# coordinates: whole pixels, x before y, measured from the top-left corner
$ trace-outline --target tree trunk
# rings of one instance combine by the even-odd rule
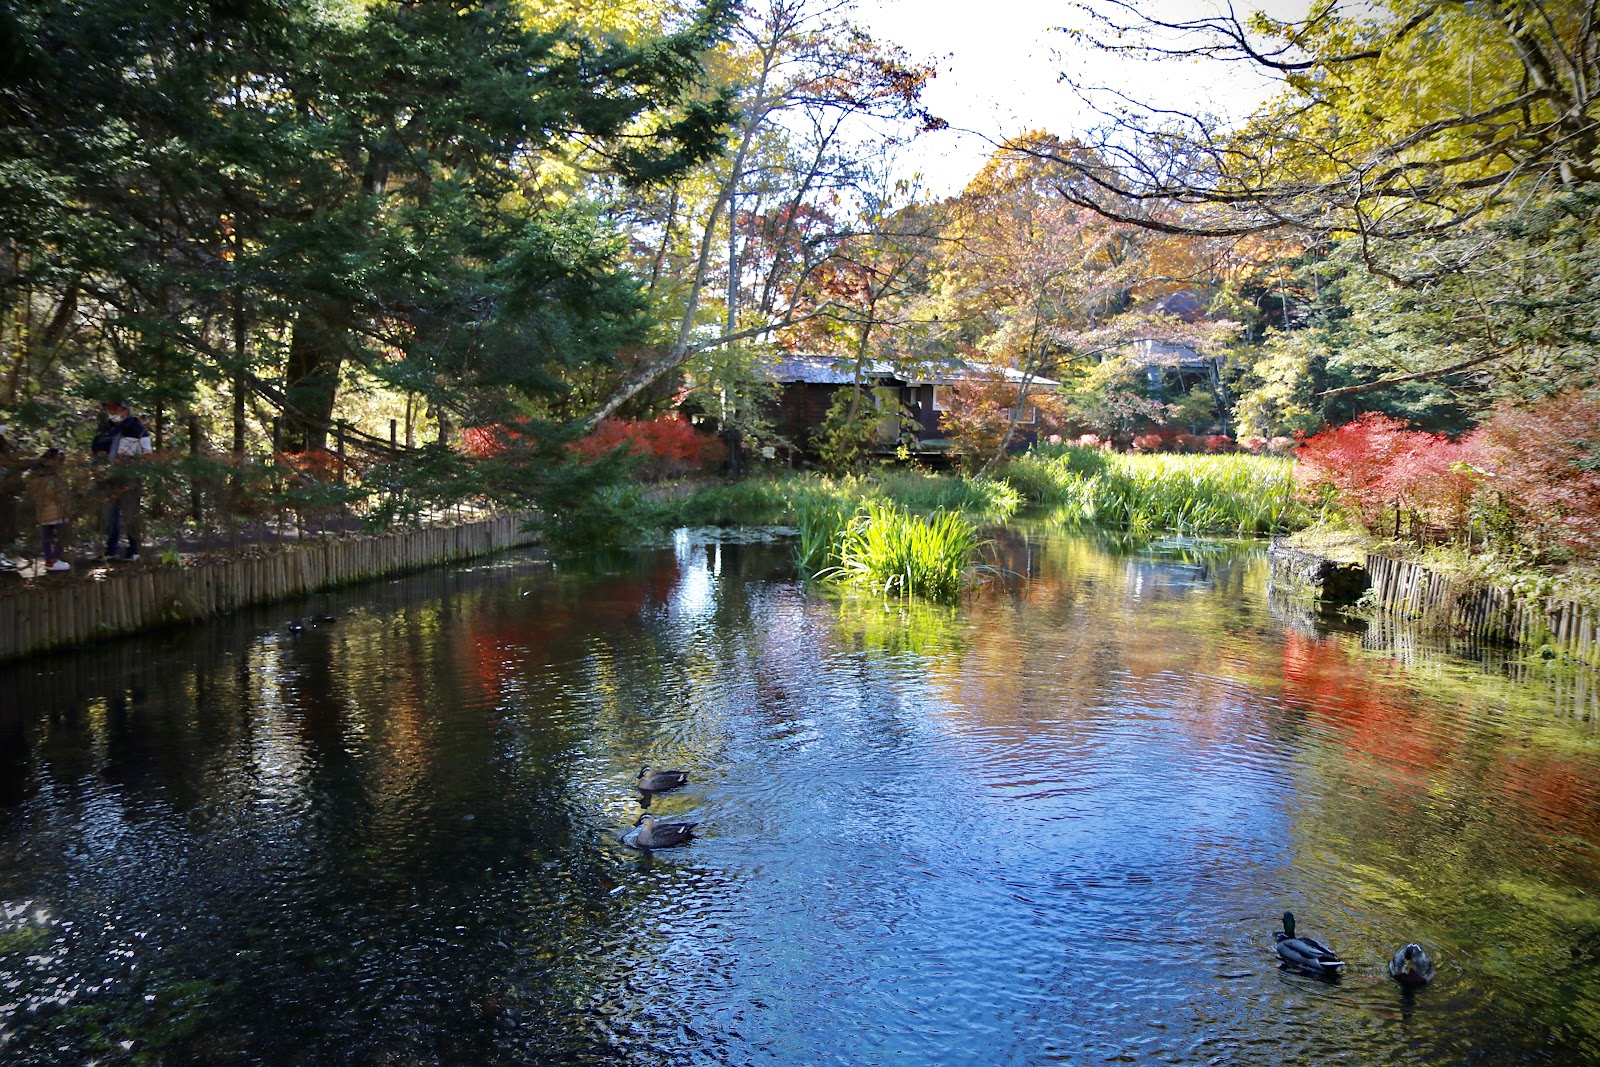
[[[287,398],[290,406],[285,412],[286,446],[291,450],[326,449],[348,332],[348,310],[330,302],[321,301],[301,309],[295,320],[286,369]]]

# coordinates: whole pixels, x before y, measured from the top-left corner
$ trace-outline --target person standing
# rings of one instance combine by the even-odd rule
[[[40,528],[40,541],[45,571],[64,572],[71,569],[71,564],[61,558],[62,539],[61,532],[68,519],[65,488],[61,468],[62,454],[59,449],[49,448],[37,461],[28,479],[27,494],[34,513],[34,521]]]
[[[137,466],[141,458],[153,451],[150,434],[124,401],[110,401],[104,405],[109,424],[110,435],[106,445],[106,455],[109,466],[105,480],[106,497],[102,506],[102,518],[107,535],[106,558],[136,561],[140,558],[142,519],[140,508],[141,483],[137,474]],[[119,555],[119,543],[126,539],[127,549]],[[97,434],[96,447],[101,442]]]

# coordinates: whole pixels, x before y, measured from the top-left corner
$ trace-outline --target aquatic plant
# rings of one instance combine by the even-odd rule
[[[915,512],[959,511],[979,520],[996,521],[1014,514],[1023,503],[1021,495],[1005,481],[956,478],[914,471],[896,471],[873,475],[831,477],[810,472],[751,477],[735,483],[705,486],[680,499],[663,503],[658,513],[646,518],[665,525],[800,525],[803,512],[840,507],[848,514],[868,500],[892,500]]]
[[[1079,474],[1059,469],[1058,461],[1045,456],[1033,461],[1018,460],[1018,479],[1028,485],[1030,498],[1056,507],[1052,517],[1061,524],[1118,526],[1137,532],[1168,530],[1195,533],[1265,534],[1286,532],[1307,524],[1308,510],[1295,498],[1291,460],[1238,454],[1222,455],[1153,454],[1104,456],[1106,466],[1094,474]]]
[[[838,553],[844,531],[855,510],[836,499],[807,501],[798,508],[798,535],[795,547],[796,562],[801,574],[808,577],[837,567],[840,561]]]
[[[837,538],[836,565],[817,574],[817,578],[874,590],[884,595],[921,596],[942,603],[957,599],[969,579],[969,571],[981,542],[976,527],[959,513],[941,511],[928,516],[916,516],[893,502],[868,501],[850,518]]]
[[[881,498],[893,501],[913,512],[955,511],[983,520],[999,520],[1014,514],[1022,505],[1023,497],[1012,484],[1002,479],[977,478],[968,476],[954,477],[917,471],[891,471],[863,484],[865,498]]]

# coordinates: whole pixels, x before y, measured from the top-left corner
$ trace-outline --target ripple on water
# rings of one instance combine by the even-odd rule
[[[738,1064],[1358,1063],[1593,1063],[1600,1026],[1600,912],[1593,909],[1600,769],[1590,736],[1367,658],[1357,639],[1287,630],[1267,614],[1254,581],[1255,550],[1169,545],[1146,557],[1109,555],[1089,542],[1050,537],[1035,546],[1036,579],[1016,598],[997,589],[956,611],[884,610],[815,598],[784,577],[781,550],[682,539],[646,567],[589,577],[514,563],[428,575],[336,597],[338,625],[285,640],[279,613],[159,644],[108,667],[104,653],[31,694],[15,736],[27,787],[0,793],[0,1049],[24,1067],[59,1061],[58,1050],[156,1062]],[[687,768],[690,785],[650,799],[658,817],[703,822],[691,846],[641,855],[619,841],[641,809],[632,781],[641,762]],[[1286,906],[1351,961],[1337,985],[1279,971],[1270,936]],[[1383,975],[1387,954],[1414,937],[1439,949],[1435,985],[1408,997]],[[106,1032],[129,1035],[130,1048],[103,1048]]]

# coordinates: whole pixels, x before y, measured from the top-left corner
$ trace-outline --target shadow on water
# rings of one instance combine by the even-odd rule
[[[1600,1056],[1600,765],[1589,689],[1414,642],[1380,650],[1368,634],[1268,608],[1261,546],[1174,538],[1130,542],[1039,531],[996,538],[1006,578],[955,607],[814,596],[794,582],[787,547],[682,534],[663,548],[578,569],[511,556],[0,669],[0,1058],[9,1063],[499,1064],[1228,1062],[1587,1063]],[[641,762],[689,769],[689,785],[648,799],[658,818],[703,823],[691,846],[643,856],[620,843],[644,799],[632,787]],[[1285,907],[1351,963],[1336,986],[1278,970],[1270,934]],[[1440,977],[1413,995],[1386,979],[1382,962],[1408,939],[1434,948]]]

